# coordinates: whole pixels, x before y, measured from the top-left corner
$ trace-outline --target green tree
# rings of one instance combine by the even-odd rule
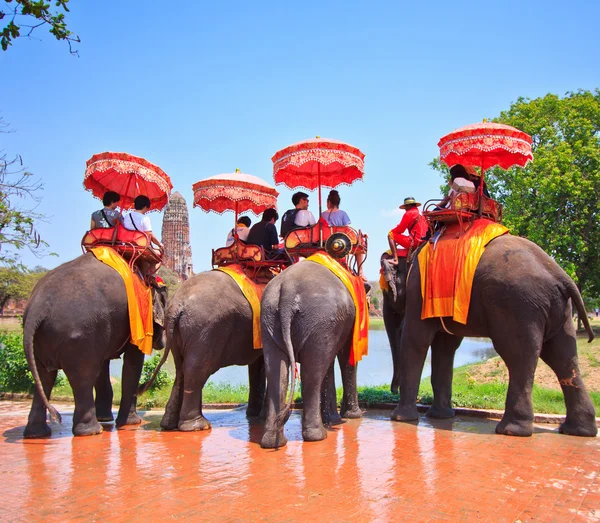
[[[33,272],[25,271],[19,268],[11,267],[0,268],[0,312],[2,312],[5,305],[11,299],[19,300],[28,299],[37,282],[44,276],[45,272]]]
[[[167,287],[168,291],[168,296],[171,298],[180,286],[182,282],[181,282],[177,273],[168,268],[163,265],[158,271],[157,275],[161,277]]]
[[[35,30],[42,26],[48,26],[49,32],[58,40],[67,41],[71,54],[78,54],[73,49],[72,44],[81,42],[79,37],[71,32],[67,27],[64,13],[69,12],[68,5],[69,0],[54,0],[54,6],[58,9],[52,9],[51,4],[41,0],[37,1],[27,0],[4,0],[4,6],[0,7],[0,21],[5,19],[8,21],[0,32],[0,45],[5,52],[12,44],[14,39],[25,36],[30,37]]]
[[[534,99],[519,98],[507,111],[503,111],[495,121],[514,126],[532,136],[534,160],[525,167],[506,170],[496,168],[486,171],[486,179],[491,193],[503,206],[503,221],[513,233],[527,238],[538,244],[560,264],[576,282],[583,293],[595,296],[600,294],[600,157],[600,90],[569,92],[562,98],[553,94]],[[433,161],[431,166],[439,170],[439,162]]]

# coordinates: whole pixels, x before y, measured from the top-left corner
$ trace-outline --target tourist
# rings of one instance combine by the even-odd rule
[[[231,246],[234,242],[236,234],[238,239],[244,243],[246,243],[248,235],[250,230],[251,220],[248,216],[242,216],[238,218],[237,223],[235,230],[231,229],[227,237],[226,243],[226,247]]]
[[[252,226],[247,237],[246,243],[258,245],[263,247],[267,258],[272,259],[276,258],[285,253],[284,249],[279,249],[279,240],[275,223],[279,217],[277,211],[273,208],[266,209],[262,216],[261,221]]]
[[[450,170],[450,180],[449,184],[451,188],[446,196],[441,201],[438,206],[439,209],[446,207],[452,202],[452,197],[459,193],[474,193],[476,189],[471,177],[478,176],[474,168],[470,166],[464,166],[460,164],[456,164]]]
[[[116,210],[117,205],[120,200],[120,195],[113,191],[104,192],[103,201],[104,208],[92,213],[91,218],[91,224],[90,229],[103,228],[113,228],[118,222],[122,221],[122,217],[119,211]]]
[[[327,208],[328,210],[322,213],[322,217],[326,220],[329,225],[334,226],[345,226],[350,224],[351,222],[349,217],[345,211],[339,209],[341,199],[337,190],[331,190],[327,198]]]
[[[148,233],[152,242],[159,246],[161,252],[164,248],[163,245],[153,233],[150,219],[146,214],[150,209],[151,203],[149,198],[143,194],[135,198],[134,203],[134,209],[136,210],[131,211],[123,221],[124,227],[129,230],[135,230]]]
[[[292,197],[292,202],[295,207],[285,212],[282,217],[281,236],[285,238],[288,233],[294,229],[307,227],[315,225],[316,221],[311,211],[308,210],[309,202],[308,194],[301,192],[295,192]]]

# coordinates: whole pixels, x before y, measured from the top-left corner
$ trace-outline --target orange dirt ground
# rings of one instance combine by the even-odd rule
[[[302,443],[299,411],[293,413],[286,427],[288,446],[277,451],[260,449],[261,424],[249,425],[242,409],[205,412],[214,429],[199,433],[162,432],[159,427],[162,412],[146,412],[143,425],[116,431],[110,424],[100,436],[77,438],[71,436],[71,406],[60,406],[64,426],[53,425],[53,437],[45,440],[23,440],[21,436],[29,408],[28,401],[0,401],[0,453],[2,493],[0,504],[0,521],[161,521],[168,518],[189,521],[479,521],[600,521],[600,438],[581,438],[558,435],[554,426],[537,426],[532,438],[514,438],[494,435],[495,422],[465,418],[435,423],[422,418],[418,425],[390,422],[388,411],[371,411],[361,420],[353,420],[331,430],[325,442]]]

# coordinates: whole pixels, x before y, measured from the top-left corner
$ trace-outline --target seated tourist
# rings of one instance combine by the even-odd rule
[[[140,231],[149,233],[151,239],[161,250],[165,249],[163,245],[153,233],[150,219],[146,214],[150,209],[151,203],[149,198],[143,194],[135,198],[134,203],[134,210],[129,213],[123,220],[123,225],[126,229]]]
[[[323,212],[322,216],[330,226],[345,226],[350,224],[351,222],[349,217],[345,211],[339,209],[341,199],[337,190],[331,190],[327,198],[327,211]]]
[[[120,212],[116,210],[117,205],[120,200],[120,195],[113,191],[106,191],[103,197],[103,202],[104,208],[94,212],[91,216],[91,224],[90,229],[103,228],[113,228],[122,218]]]
[[[239,240],[246,243],[248,235],[250,230],[249,228],[251,224],[251,219],[246,216],[242,216],[238,218],[236,228],[229,231],[226,242],[226,247],[231,246],[234,242],[235,236],[233,235],[237,234]]]
[[[292,197],[292,202],[295,207],[285,212],[282,217],[281,236],[285,238],[288,233],[293,230],[299,228],[307,227],[315,225],[316,221],[311,211],[308,211],[309,200],[307,194],[303,192],[295,192]]]
[[[456,164],[450,170],[450,180],[449,184],[451,188],[447,196],[444,197],[438,206],[440,209],[448,206],[454,195],[462,192],[467,193],[471,193],[475,192],[475,185],[471,179],[472,177],[478,175],[473,167],[469,166],[466,167],[460,164]]]
[[[252,226],[245,243],[251,244],[255,244],[263,247],[267,258],[272,259],[276,258],[285,253],[284,249],[279,249],[279,240],[275,223],[279,217],[277,211],[273,208],[266,209],[262,216],[261,221]]]

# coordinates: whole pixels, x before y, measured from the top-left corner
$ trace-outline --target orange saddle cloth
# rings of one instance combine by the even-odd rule
[[[455,223],[448,226],[444,234],[434,243],[428,242],[419,253],[418,257],[421,279],[421,289],[423,301],[421,319],[441,317],[449,317],[462,324],[466,324],[469,309],[471,293],[475,271],[486,245],[495,238],[508,233],[508,229],[503,225],[481,217],[473,221],[465,231],[466,224]]]

